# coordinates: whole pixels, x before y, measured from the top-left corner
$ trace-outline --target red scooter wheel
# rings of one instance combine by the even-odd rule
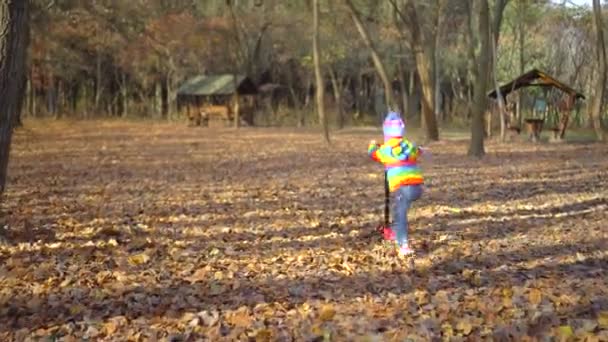
[[[384,240],[394,240],[395,238],[395,234],[391,227],[381,224],[376,229],[377,232],[382,236]]]

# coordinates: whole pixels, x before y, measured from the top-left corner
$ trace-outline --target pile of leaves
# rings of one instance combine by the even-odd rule
[[[0,246],[0,341],[49,338],[71,341],[84,339],[134,341],[157,339],[176,341],[197,340],[315,341],[332,340],[479,340],[522,340],[550,336],[566,340],[608,341],[608,230],[608,161],[605,144],[487,144],[488,155],[482,162],[466,158],[466,141],[444,141],[429,145],[433,155],[422,162],[427,183],[424,195],[411,210],[411,237],[418,254],[413,264],[396,256],[393,247],[383,242],[373,230],[383,219],[383,169],[366,156],[367,141],[381,138],[376,130],[349,130],[336,133],[332,147],[325,146],[318,133],[285,129],[209,129],[157,124],[104,122],[32,124],[16,133],[10,169],[9,190],[2,203],[3,223]]]

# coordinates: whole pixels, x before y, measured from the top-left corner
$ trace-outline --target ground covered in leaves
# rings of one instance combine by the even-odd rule
[[[206,129],[164,124],[100,122],[78,123],[32,123],[16,132],[11,163],[9,189],[2,203],[3,223],[0,245],[0,341],[48,338],[133,341],[142,340],[372,341],[433,340],[524,340],[553,335],[568,340],[608,341],[608,148],[599,144],[487,144],[488,155],[482,162],[466,158],[466,141],[448,140],[430,145],[433,157],[422,162],[427,180],[426,193],[411,212],[413,245],[420,253],[413,266],[399,259],[372,231],[382,221],[383,203],[382,168],[367,158],[366,149],[369,139],[381,139],[380,130],[351,130],[335,133],[331,147],[324,146],[319,133],[286,129]]]

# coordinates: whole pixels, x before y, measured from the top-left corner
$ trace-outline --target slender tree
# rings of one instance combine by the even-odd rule
[[[5,191],[9,157],[12,135],[13,124],[19,116],[22,106],[26,82],[25,64],[26,52],[29,42],[29,10],[30,2],[22,0],[0,0],[0,194]]]
[[[509,0],[497,0],[494,5],[494,14],[492,24],[492,67],[494,83],[497,95],[497,102],[499,111],[500,125],[500,138],[501,142],[504,142],[506,137],[505,106],[504,96],[501,94],[498,82],[497,68],[497,51],[504,10]]]
[[[469,155],[480,158],[485,154],[484,143],[484,135],[483,114],[486,108],[487,97],[486,94],[490,62],[490,24],[488,0],[477,0],[478,14],[479,52],[476,56],[475,52],[477,44],[473,30],[473,20],[474,14],[471,4],[467,3],[471,14],[468,25],[469,47],[469,55],[472,61],[476,62],[472,69],[474,82],[473,88],[474,94],[473,98],[471,132],[471,140],[468,152]]]
[[[360,15],[357,11],[351,0],[345,0],[345,3],[353,21],[363,41],[370,51],[373,62],[377,72],[383,84],[386,106],[390,108],[398,108],[397,102],[395,101],[392,90],[392,86],[387,74],[385,66],[381,59],[373,42],[370,37],[369,33],[364,25]]]
[[[324,137],[327,143],[330,142],[328,122],[324,108],[324,85],[320,62],[319,39],[319,0],[313,0],[313,40],[312,38],[313,46],[313,61],[314,65],[316,96],[317,109],[320,123],[323,125]]]
[[[406,6],[407,13],[410,23],[416,66],[421,80],[422,94],[422,108],[424,123],[428,140],[435,141],[439,140],[439,135],[435,104],[435,96],[436,62],[436,36],[439,24],[439,2],[435,0],[431,4],[437,11],[433,17],[433,27],[426,32],[421,30],[422,26],[418,18],[418,12],[413,0],[408,0]]]
[[[518,3],[518,33],[519,37],[518,41],[519,45],[518,47],[519,53],[519,73],[522,74],[525,72],[526,63],[525,62],[525,44],[526,24],[525,20],[526,16],[527,4],[527,0],[520,0]],[[522,109],[523,99],[520,91],[517,94],[517,105],[516,114],[518,118],[519,124],[521,127],[523,120],[523,113]]]
[[[602,8],[599,0],[593,0],[593,5],[594,19],[596,31],[596,54],[598,65],[598,74],[595,87],[595,94],[591,109],[591,115],[593,124],[597,139],[603,142],[604,138],[604,134],[601,123],[601,115],[604,96],[606,91],[607,70],[607,59],[604,39],[602,17]]]

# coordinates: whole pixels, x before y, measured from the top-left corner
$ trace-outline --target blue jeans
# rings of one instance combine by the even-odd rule
[[[396,240],[399,246],[405,246],[408,242],[408,229],[409,227],[407,217],[407,213],[413,202],[419,199],[423,192],[422,185],[410,185],[406,186],[403,186],[397,189],[394,193],[394,212],[393,210],[394,228],[396,235]]]

